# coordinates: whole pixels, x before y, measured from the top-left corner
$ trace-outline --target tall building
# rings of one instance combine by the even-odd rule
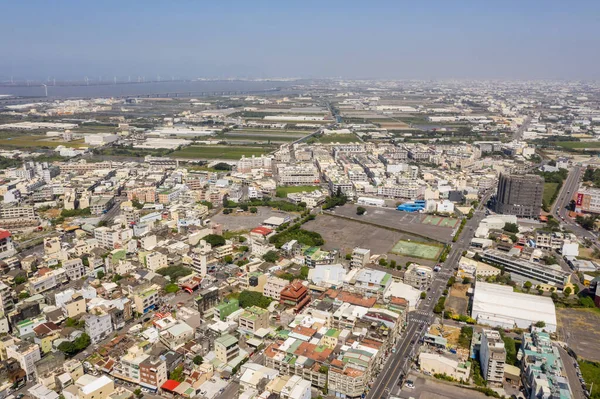
[[[480,356],[480,361],[483,377],[489,383],[502,384],[504,377],[504,367],[506,360],[506,352],[504,342],[498,331],[492,330],[483,330],[481,337]]]
[[[533,175],[505,175],[501,174],[499,180],[496,198],[496,212],[503,214],[510,214],[518,217],[535,218],[539,217],[543,194],[544,180],[541,176]]]

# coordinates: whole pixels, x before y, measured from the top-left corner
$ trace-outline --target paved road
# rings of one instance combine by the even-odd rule
[[[526,131],[530,124],[532,119],[530,116],[527,116],[524,121],[522,125],[514,132],[513,136],[513,140],[521,140],[523,133]]]
[[[367,399],[377,399],[389,397],[402,376],[406,374],[419,346],[419,341],[426,332],[428,326],[434,321],[433,309],[442,294],[448,280],[453,274],[453,269],[462,255],[463,251],[467,249],[475,230],[485,215],[483,206],[490,197],[487,193],[482,200],[472,219],[468,220],[458,241],[452,244],[452,248],[448,257],[442,266],[442,270],[436,274],[436,276],[427,295],[431,296],[431,300],[421,301],[416,310],[410,313],[407,318],[408,322],[403,338],[399,339],[395,347],[396,352],[389,357],[382,370],[367,395]]]
[[[576,370],[573,362],[575,361],[560,345],[556,345],[559,351],[567,376],[572,393],[574,398],[585,398],[583,388],[576,373]]]

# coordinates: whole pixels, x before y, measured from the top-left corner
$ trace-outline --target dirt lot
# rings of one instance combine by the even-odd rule
[[[451,310],[453,313],[467,315],[468,313],[468,307],[469,301],[467,295],[467,291],[470,285],[464,285],[460,283],[455,283],[452,287],[449,293],[449,295],[445,303],[445,310]]]
[[[458,346],[458,337],[459,339],[461,329],[457,327],[448,325],[444,325],[443,327],[439,324],[434,324],[430,327],[429,334],[433,335],[440,336],[447,339],[449,345],[454,346]]]
[[[577,353],[577,355],[591,361],[600,361],[600,331],[597,326],[600,326],[600,312],[592,309],[571,309],[557,308],[558,330],[559,340],[567,342],[570,347]]]
[[[449,242],[452,238],[452,233],[453,229],[449,227],[434,226],[421,223],[426,216],[418,213],[411,213],[399,211],[393,208],[382,208],[365,206],[367,213],[359,217],[356,213],[357,206],[353,204],[348,204],[342,207],[339,207],[333,210],[334,214],[352,218],[356,220],[372,223],[382,226],[400,229],[409,233],[419,234],[444,243]]]
[[[285,212],[273,209],[269,207],[258,207],[257,213],[253,214],[249,212],[236,213],[236,211],[228,215],[224,215],[222,212],[212,217],[212,221],[223,225],[223,231],[232,230],[230,231],[247,230],[252,229],[261,225],[263,221],[272,216],[281,217],[285,217],[289,215],[293,216],[294,215]]]
[[[422,259],[417,259],[405,257],[388,253],[397,241],[403,239],[419,240],[419,238],[412,236],[408,234],[362,224],[357,222],[324,214],[318,216],[314,221],[310,221],[302,225],[304,229],[317,232],[321,234],[325,241],[324,248],[329,250],[334,249],[340,250],[341,254],[351,253],[354,248],[358,247],[370,249],[372,255],[379,254],[387,254],[388,259],[393,259],[402,264],[411,261],[426,265],[433,265],[434,262]]]

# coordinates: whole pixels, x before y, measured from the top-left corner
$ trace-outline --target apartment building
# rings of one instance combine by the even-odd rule
[[[6,354],[7,358],[13,358],[18,361],[21,367],[25,372],[26,378],[29,382],[36,378],[36,370],[35,363],[41,359],[41,353],[39,345],[25,341],[18,340],[13,344],[6,347]]]
[[[275,276],[269,276],[266,283],[263,288],[263,295],[267,297],[273,298],[274,300],[279,301],[280,299],[280,294],[283,289],[289,284],[289,281]]]
[[[273,230],[269,228],[261,226],[251,230],[249,235],[250,241],[250,249],[253,254],[257,256],[262,256],[276,247],[269,243],[269,239],[275,234]]]
[[[504,342],[499,332],[494,330],[483,330],[481,335],[480,358],[481,371],[484,378],[488,383],[497,384],[502,384],[504,379],[504,368],[506,360],[506,352]]]
[[[0,259],[2,259],[15,255],[16,250],[11,237],[11,233],[8,230],[0,229]]]
[[[32,295],[38,294],[52,289],[61,284],[68,282],[68,277],[65,270],[62,267],[57,269],[48,271],[42,275],[37,276],[29,279],[26,285],[28,292]]]
[[[318,169],[312,164],[302,164],[298,165],[278,165],[278,169],[277,176],[279,185],[311,185],[318,184],[320,180]]]
[[[153,287],[147,287],[137,290],[136,291],[133,296],[133,301],[136,311],[143,314],[148,312],[154,309],[158,302],[159,297],[157,288]]]
[[[298,376],[308,381],[314,386],[320,388],[324,388],[327,384],[327,374],[321,367],[326,366],[333,351],[329,348],[291,338],[285,341],[277,341],[268,346],[265,350],[265,365],[278,371],[283,375]]]
[[[415,263],[412,263],[405,272],[404,277],[404,283],[409,285],[417,289],[422,290],[428,287],[431,283],[433,279],[433,270],[431,267],[419,265]]]
[[[76,258],[68,260],[63,262],[62,267],[65,271],[67,275],[70,280],[76,280],[82,278],[85,274],[85,266],[80,258]]]
[[[120,233],[117,231],[105,226],[94,229],[94,237],[98,242],[101,247],[109,249],[113,249],[116,245],[121,244]]]
[[[576,195],[575,204],[575,211],[578,212],[592,213],[596,214],[600,213],[600,188],[585,187],[581,186]]]
[[[371,254],[370,249],[354,248],[350,262],[350,268],[361,268],[365,266],[369,263]]]
[[[34,209],[32,206],[2,206],[0,209],[0,219],[35,219],[36,217]]]
[[[369,381],[370,376],[374,370],[375,362],[378,351],[371,348],[362,347],[361,349],[355,348],[351,348],[343,353],[338,359],[331,361],[328,376],[328,388],[338,396],[349,398],[361,398]]]
[[[90,337],[92,343],[95,344],[108,337],[113,330],[112,320],[109,314],[101,312],[99,310],[93,314],[89,314],[85,316],[85,331]]]
[[[13,311],[15,307],[14,301],[12,296],[13,292],[13,289],[4,283],[0,281],[0,317],[3,317]]]
[[[238,321],[239,325],[239,328],[245,331],[254,332],[262,328],[267,329],[269,325],[269,311],[265,309],[255,306],[251,306],[244,311],[240,316]]]
[[[234,359],[239,355],[239,347],[237,338],[229,334],[225,334],[214,340],[214,347],[215,355],[217,359],[224,363],[228,363]]]
[[[216,319],[223,321],[231,314],[235,312],[240,309],[239,302],[237,299],[224,299],[222,302],[215,306],[214,314]]]
[[[518,217],[539,219],[540,210],[542,203],[544,180],[541,176],[535,175],[511,175],[501,174],[499,178],[496,200],[496,213],[515,215]]]
[[[155,271],[161,268],[168,267],[168,257],[164,254],[160,252],[152,252],[145,255],[144,262],[145,266],[151,271]]]
[[[264,291],[264,287],[267,281],[267,275],[258,271],[251,272],[243,273],[239,278],[239,286],[241,290],[245,290],[263,293]]]
[[[411,182],[400,184],[387,184],[377,187],[377,193],[379,196],[383,196],[387,198],[403,198],[411,200],[415,200],[423,197],[425,192],[426,186],[411,181]]]
[[[149,357],[139,364],[140,376],[140,380],[139,384],[143,387],[156,391],[167,381],[167,369],[166,362],[160,358],[155,358]]]
[[[92,215],[99,215],[109,210],[112,206],[114,202],[114,198],[111,194],[111,196],[91,196],[90,201],[89,207]]]
[[[99,247],[100,245],[97,239],[93,238],[90,239],[78,241],[75,245],[73,249],[74,251],[77,256],[81,256],[85,254],[90,254],[92,250]]]

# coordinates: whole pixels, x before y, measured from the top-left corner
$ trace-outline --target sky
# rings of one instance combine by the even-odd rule
[[[600,1],[481,0],[477,1],[443,0],[382,1],[292,0],[267,1],[207,0],[84,1],[78,0],[0,0],[0,79],[82,79],[86,76],[106,79],[143,76],[148,80],[159,75],[163,78],[284,77],[369,79],[600,79]]]

